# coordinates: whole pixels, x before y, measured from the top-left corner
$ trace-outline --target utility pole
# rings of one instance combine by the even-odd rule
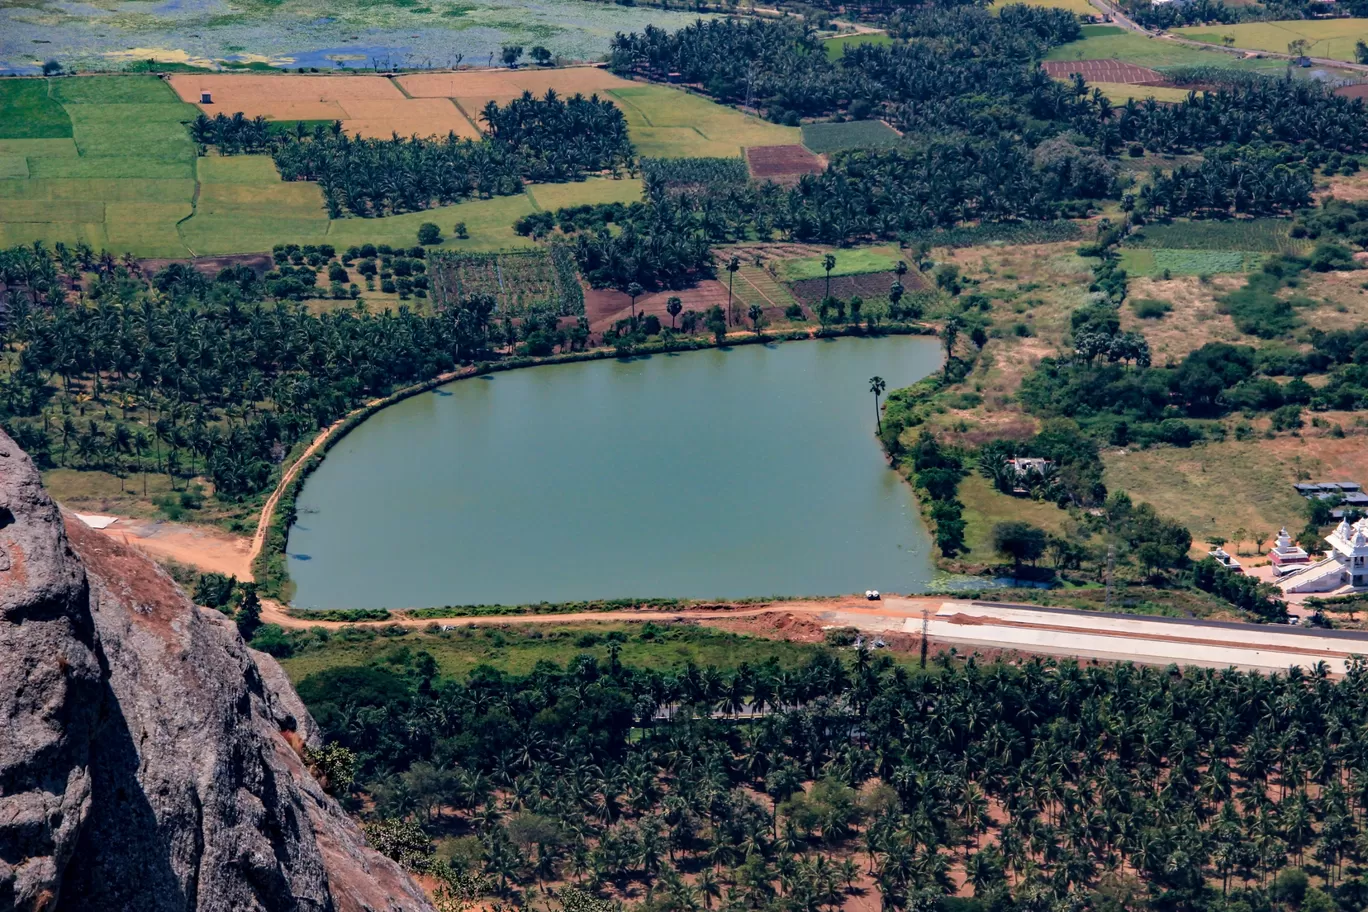
[[[1106,572],[1105,575],[1105,610],[1110,612],[1112,608],[1113,590],[1113,575],[1115,559],[1115,547],[1114,543],[1109,543],[1108,546]]]
[[[929,647],[929,614],[927,610],[923,608],[922,615],[922,635],[920,647],[920,669],[925,670],[927,662]]]

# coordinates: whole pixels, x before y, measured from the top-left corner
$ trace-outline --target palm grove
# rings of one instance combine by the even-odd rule
[[[382,818],[410,820],[401,854],[412,864],[523,905],[548,886],[632,899],[651,909],[816,910],[841,907],[853,893],[868,892],[886,909],[1181,909],[1362,908],[1368,893],[1361,865],[1368,859],[1368,755],[1364,753],[1365,669],[1359,663],[1339,682],[1319,671],[1304,677],[1030,661],[1019,667],[938,657],[927,670],[908,669],[860,648],[839,655],[820,650],[801,666],[686,667],[673,674],[620,662],[624,633],[562,667],[545,662],[523,677],[479,667],[463,681],[442,677],[421,647],[397,646],[369,666],[333,669],[303,680],[299,688],[330,738],[355,757],[350,769]],[[632,635],[648,640],[673,634],[649,625]],[[432,858],[431,835],[446,838],[441,858]],[[963,887],[975,898],[945,905]]]

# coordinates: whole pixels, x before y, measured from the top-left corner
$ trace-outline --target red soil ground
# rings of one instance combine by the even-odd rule
[[[822,160],[802,145],[752,146],[745,149],[745,155],[752,177],[758,180],[772,180],[778,183],[795,183],[803,174],[818,173],[823,170]]]
[[[693,288],[678,290],[664,290],[639,297],[636,302],[637,314],[656,314],[664,325],[669,327],[671,318],[666,310],[668,299],[673,296],[679,296],[685,311],[692,310],[703,313],[713,306],[727,306],[727,291],[725,283],[715,280],[705,280]],[[629,318],[631,311],[631,297],[615,289],[592,289],[585,292],[585,308],[592,332],[598,333],[613,326],[616,321]]]

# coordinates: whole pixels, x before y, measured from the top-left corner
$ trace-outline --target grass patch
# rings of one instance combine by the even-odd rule
[[[1157,69],[1168,67],[1206,66],[1274,72],[1281,72],[1287,66],[1283,60],[1244,60],[1222,52],[1192,47],[1158,39],[1153,39],[1119,29],[1103,33],[1091,31],[1085,26],[1083,39],[1053,48],[1044,59],[1071,61],[1076,60],[1115,59]]]
[[[1104,450],[1104,480],[1109,490],[1128,492],[1136,502],[1150,502],[1160,514],[1183,523],[1199,539],[1213,534],[1232,539],[1236,527],[1270,533],[1285,524],[1301,526],[1304,510],[1302,500],[1290,486],[1297,477],[1296,470],[1262,443],[1227,441],[1183,449],[1164,447],[1135,452]]]
[[[330,223],[327,239],[340,249],[348,245],[369,242],[411,246],[417,243],[417,229],[423,222],[434,222],[442,231],[445,239],[439,248],[484,251],[531,246],[532,242],[516,234],[512,228],[514,221],[534,211],[531,198],[524,194],[515,196],[473,201],[406,214],[372,219],[343,219]],[[464,222],[470,235],[466,240],[456,239],[452,232],[456,222]]]
[[[978,473],[972,473],[962,480],[959,489],[959,498],[964,506],[965,536],[969,551],[964,559],[972,563],[994,564],[1003,562],[1003,558],[995,553],[992,542],[993,527],[998,523],[1013,520],[1026,522],[1052,533],[1061,533],[1068,514],[1051,503],[1037,502],[1029,498],[1009,496],[998,491]]]
[[[63,107],[49,95],[47,80],[18,79],[0,81],[0,139],[47,139],[73,136],[72,123]]]
[[[1112,103],[1123,105],[1132,98],[1138,101],[1152,98],[1157,101],[1176,103],[1185,101],[1190,93],[1190,89],[1160,86],[1147,86],[1116,83],[1095,82],[1089,83],[1089,87],[1100,90]]]
[[[1303,40],[1308,43],[1307,55],[1356,62],[1354,50],[1356,42],[1368,39],[1368,18],[1337,18],[1333,19],[1256,22],[1219,26],[1197,26],[1174,29],[1176,33],[1188,38],[1213,44],[1221,44],[1224,37],[1232,37],[1236,47],[1284,53],[1290,53],[1288,46],[1291,41]]]
[[[892,37],[882,32],[875,33],[863,33],[837,36],[823,40],[823,45],[830,60],[837,60],[843,56],[848,48],[863,45],[887,46],[893,43]]]
[[[397,647],[430,652],[443,674],[462,677],[481,664],[514,674],[527,674],[545,660],[562,666],[582,654],[594,655],[600,662],[607,659],[609,637],[621,640],[621,663],[671,672],[691,663],[733,669],[743,661],[754,665],[773,659],[786,669],[800,665],[821,647],[738,635],[709,628],[669,624],[584,623],[559,625],[543,624],[521,626],[469,627],[438,633],[415,631],[391,637],[369,628],[334,634],[328,645],[311,649],[281,662],[296,683],[312,674],[332,668],[383,662]]]
[[[802,139],[799,128],[775,125],[679,89],[664,86],[644,85],[607,90],[606,95],[620,104],[628,123],[630,135],[640,155],[658,158],[739,157],[743,147],[754,146],[796,144]]]
[[[801,129],[802,144],[815,154],[827,154],[848,149],[871,148],[885,148],[897,145],[901,138],[898,133],[880,120],[866,120],[841,123],[819,123],[804,125]]]

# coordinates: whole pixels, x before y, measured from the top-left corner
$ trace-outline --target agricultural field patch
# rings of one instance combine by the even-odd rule
[[[561,95],[602,93],[610,89],[633,86],[632,82],[599,67],[571,67],[546,70],[531,69],[503,70],[476,70],[447,73],[411,74],[396,77],[395,82],[412,98],[448,98],[504,95],[516,97],[526,90],[540,96],[551,88]]]
[[[851,149],[886,148],[896,146],[902,137],[896,131],[880,120],[865,120],[840,123],[821,123],[807,124],[801,127],[802,144],[814,153],[821,155]]]
[[[887,272],[893,270],[899,259],[905,259],[894,246],[876,246],[832,251],[837,263],[831,272],[832,277],[874,272]],[[824,278],[826,274],[823,264],[825,253],[781,259],[778,265],[780,276],[787,281],[793,282],[816,278]]]
[[[639,178],[590,178],[582,182],[529,185],[526,191],[535,207],[547,211],[554,211],[559,208],[591,204],[629,203],[642,201],[643,183]]]
[[[836,298],[847,301],[857,295],[866,302],[887,301],[892,284],[899,279],[894,272],[868,272],[841,276],[833,275],[830,281],[830,294]],[[827,296],[827,282],[825,278],[813,278],[792,283],[789,287],[794,297],[810,308],[821,302]],[[900,280],[906,290],[915,290],[924,286],[916,272],[911,271]]]
[[[1118,83],[1091,83],[1090,88],[1100,90],[1107,99],[1117,106],[1122,105],[1131,100],[1142,101],[1148,99],[1171,104],[1177,104],[1186,100],[1192,89],[1164,86],[1135,85]]]
[[[1235,47],[1269,51],[1283,54],[1292,53],[1288,44],[1297,41],[1306,41],[1306,55],[1355,62],[1354,48],[1357,41],[1368,40],[1368,18],[1336,18],[1332,19],[1255,22],[1216,26],[1196,26],[1174,29],[1176,33],[1195,40],[1215,44],[1222,43],[1223,38],[1231,37]]]
[[[1124,242],[1125,247],[1186,249],[1227,249],[1276,253],[1299,253],[1306,245],[1290,236],[1291,222],[1285,219],[1260,218],[1250,219],[1180,221],[1167,223],[1150,223],[1131,233]]]
[[[417,243],[417,230],[422,223],[430,222],[438,225],[445,239],[441,248],[476,251],[489,251],[530,246],[532,242],[516,234],[511,226],[517,219],[535,211],[531,200],[525,193],[513,196],[471,201],[410,213],[371,219],[347,218],[330,222],[326,240],[339,247],[355,244],[369,243],[411,246]],[[470,238],[462,240],[453,236],[456,222],[465,222]]]
[[[480,295],[486,295],[495,299],[498,313],[514,315],[549,308],[564,317],[585,313],[585,299],[572,253],[566,245],[554,244],[533,250],[484,254],[461,252],[442,252],[430,258],[429,270],[434,306],[440,307]]]
[[[13,80],[0,83],[0,139],[47,139],[72,136],[72,127],[69,117],[61,104],[49,95],[47,80]]]
[[[1158,38],[1150,38],[1123,30],[1102,32],[1086,26],[1083,39],[1050,49],[1045,61],[1073,61],[1113,59],[1161,71],[1166,68],[1209,66],[1264,72],[1283,72],[1286,68],[1286,61],[1266,59],[1243,59],[1223,52],[1193,47]]]
[[[1163,75],[1155,70],[1114,59],[1101,60],[1047,60],[1041,65],[1046,74],[1054,78],[1069,79],[1075,74],[1079,74],[1089,83],[1101,82],[1108,83],[1138,85],[1163,82]]]
[[[0,153],[0,180],[27,179],[29,175],[26,156],[21,155]],[[0,198],[3,198],[3,185],[0,185]]]
[[[748,167],[753,178],[760,181],[773,181],[780,184],[795,184],[803,175],[819,173],[823,170],[823,162],[803,145],[788,145],[747,147],[744,151]]]
[[[72,76],[50,81],[51,96],[63,105],[82,104],[110,105],[141,104],[163,105],[176,103],[178,99],[168,84],[155,77],[99,76]]]
[[[1132,248],[1121,251],[1121,263],[1129,274],[1139,276],[1160,276],[1166,273],[1175,276],[1194,276],[1249,272],[1261,267],[1268,254],[1252,251],[1149,248]]]
[[[1190,352],[1210,342],[1239,342],[1244,339],[1228,314],[1221,313],[1217,301],[1219,297],[1243,284],[1243,276],[1236,274],[1217,274],[1205,279],[1192,276],[1175,276],[1166,280],[1159,276],[1132,278],[1130,285],[1129,303],[1119,311],[1123,329],[1142,332],[1150,346],[1154,363],[1178,362]],[[1161,301],[1172,309],[1159,319],[1141,319],[1135,311],[1134,302],[1147,300]]]
[[[631,137],[641,155],[662,158],[739,157],[743,147],[798,144],[802,138],[799,128],[775,125],[685,91],[665,86],[635,84],[630,87],[613,89],[607,93],[609,98],[619,103],[628,121]]]
[[[843,56],[848,48],[864,45],[876,45],[880,46],[893,44],[893,39],[885,32],[871,32],[836,36],[824,40],[823,45],[830,60],[836,60]]]
[[[994,0],[990,7],[993,11],[1000,11],[1003,7],[1013,3],[1022,3],[1031,6],[1062,9],[1082,17],[1099,15],[1098,10],[1085,0]]]

